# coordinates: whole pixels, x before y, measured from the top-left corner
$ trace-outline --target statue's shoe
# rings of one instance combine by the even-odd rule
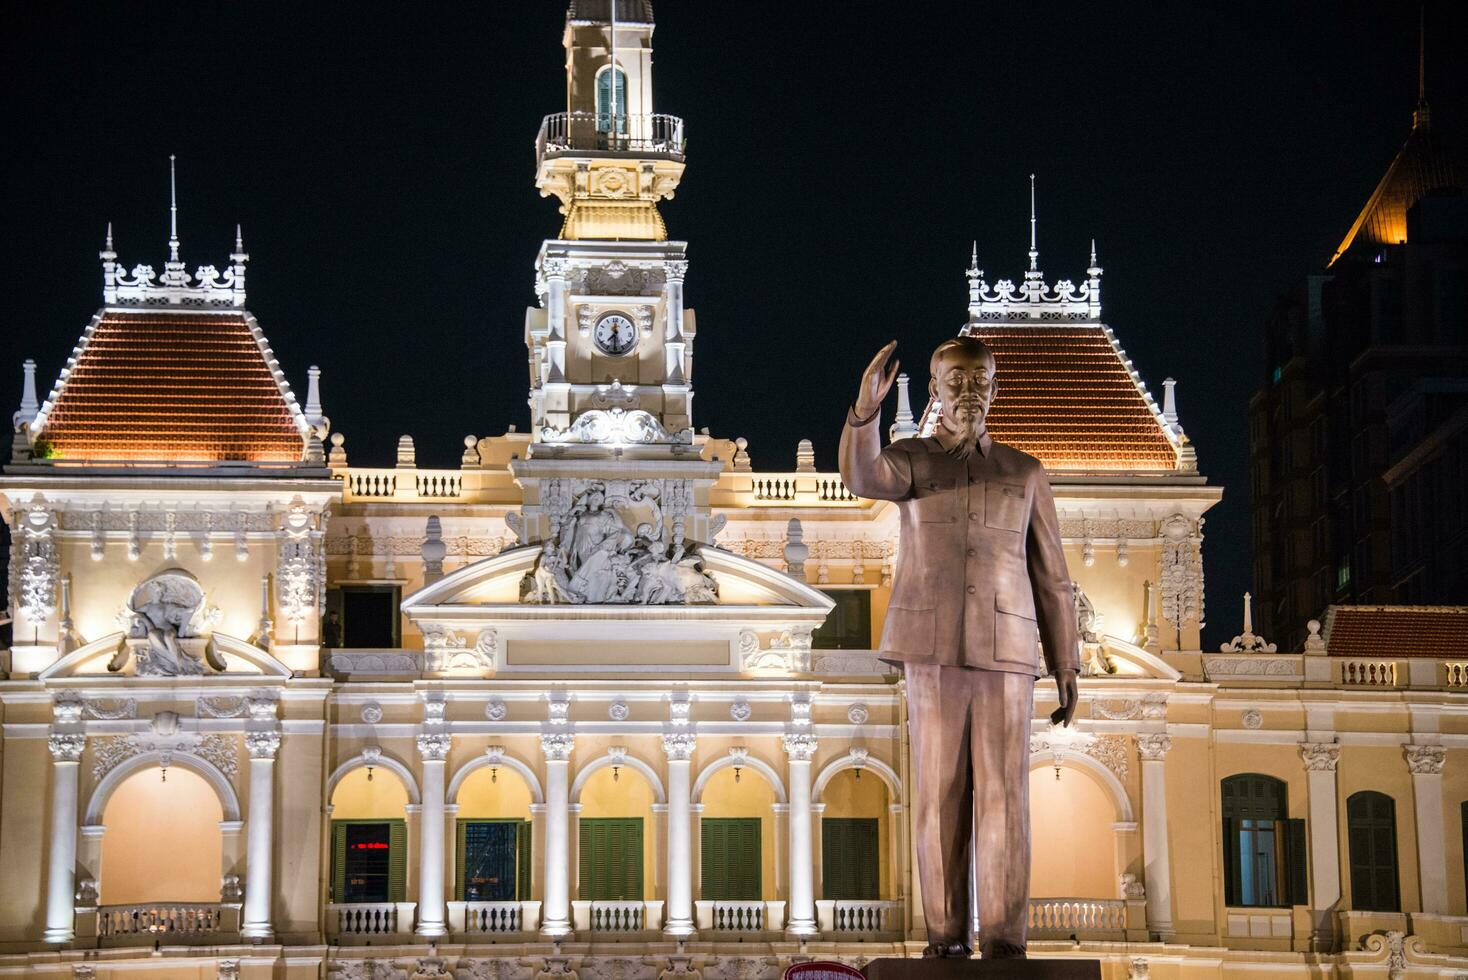
[[[968,958],[972,956],[972,948],[963,942],[950,942],[948,943],[929,943],[925,948],[922,954],[922,958]]]
[[[1023,959],[1027,957],[1026,946],[1003,940],[994,940],[981,945],[981,959],[986,960]]]

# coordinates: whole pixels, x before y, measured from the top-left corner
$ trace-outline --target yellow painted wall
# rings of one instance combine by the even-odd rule
[[[1115,835],[1111,824],[1118,819],[1110,793],[1084,770],[1063,767],[1058,781],[1053,767],[1045,766],[1032,770],[1029,777],[1032,842],[1030,895],[1034,897],[1077,897],[1111,899],[1117,892],[1117,872],[1114,859]]]
[[[403,819],[408,801],[407,791],[395,773],[381,766],[376,766],[369,781],[366,767],[356,769],[344,776],[334,789],[331,800],[332,820],[353,819]]]
[[[878,818],[880,893],[885,900],[893,897],[890,852],[889,802],[885,784],[878,776],[868,773],[858,780],[856,770],[846,769],[834,776],[825,788],[822,797],[825,808],[822,818]]]
[[[102,818],[106,829],[103,839],[99,891],[101,904],[112,905],[159,901],[188,902],[219,902],[222,854],[221,807],[212,787],[201,777],[177,766],[168,769],[166,781],[159,767],[143,769],[119,784],[108,801]]]
[[[0,762],[4,770],[3,786],[8,790],[0,799],[0,883],[0,942],[21,941],[39,936],[44,927],[45,875],[47,856],[47,820],[53,783],[51,758],[44,739],[22,740],[11,738],[4,741]]]
[[[715,773],[705,785],[702,798],[704,808],[700,818],[758,818],[760,823],[761,867],[761,899],[768,901],[777,900],[776,841],[776,828],[773,809],[776,799],[774,792],[763,776],[756,770],[744,768],[737,783],[733,767],[726,767]]]
[[[166,569],[182,568],[194,575],[205,590],[207,604],[219,608],[222,617],[216,628],[223,633],[242,639],[250,637],[259,621],[261,576],[274,570],[275,547],[252,541],[246,561],[236,560],[232,541],[214,540],[214,557],[207,562],[200,560],[197,544],[186,535],[178,535],[176,558],[170,561],[163,558],[161,535],[146,535],[140,560],[127,561],[125,543],[109,542],[102,561],[91,561],[89,541],[63,541],[60,548],[63,571],[72,575],[74,621],[83,640],[92,641],[120,629],[116,619],[137,584]],[[315,636],[314,618],[301,625],[301,636],[307,640]],[[282,637],[290,627],[277,617],[277,625]]]
[[[652,789],[640,772],[623,765],[614,780],[612,767],[605,766],[592,774],[583,785],[580,800],[582,807],[580,818],[643,818],[644,900],[654,900],[660,883],[660,873],[657,858],[665,849],[665,842],[662,838],[662,821],[654,819],[652,808],[654,797]]]
[[[515,770],[500,766],[496,777],[489,767],[477,770],[468,777],[461,786],[457,798],[459,819],[490,818],[507,818],[530,819],[531,793],[522,776]]]

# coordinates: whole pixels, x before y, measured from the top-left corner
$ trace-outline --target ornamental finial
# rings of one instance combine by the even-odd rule
[[[235,246],[236,252],[243,252],[242,228],[240,224],[237,223]],[[1094,261],[1094,240],[1093,242],[1093,263]]]
[[[1430,113],[1425,93],[1425,4],[1419,9],[1419,89],[1417,105],[1413,114],[1413,128],[1427,128],[1430,121]]]
[[[1029,251],[1030,267],[1029,271],[1032,275],[1026,278],[1037,278],[1039,273],[1038,264],[1037,231],[1035,181],[1035,176],[1033,172],[1030,176],[1030,247]]]
[[[169,245],[171,262],[180,262],[179,250],[180,244],[178,237],[177,222],[176,167],[176,155],[170,154],[170,232]]]
[[[111,222],[109,221],[107,225],[104,247],[105,251],[110,252],[114,251],[113,240],[113,227]]]

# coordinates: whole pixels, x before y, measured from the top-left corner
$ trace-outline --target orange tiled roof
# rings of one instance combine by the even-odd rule
[[[1420,656],[1468,658],[1468,606],[1332,606],[1327,612],[1324,629],[1327,653],[1332,656],[1391,658]]]
[[[978,324],[965,328],[964,332],[979,337],[995,354],[999,387],[987,422],[990,433],[997,440],[1034,455],[1051,471],[1175,470],[1178,459],[1177,452],[1104,325],[1097,323],[1048,326]]]
[[[303,445],[294,407],[274,377],[268,351],[247,313],[125,312],[103,311],[88,329],[45,414],[42,433],[59,460],[292,462],[302,458]]]
[[[1433,190],[1468,187],[1468,169],[1452,155],[1423,120],[1417,124],[1330,260],[1331,265],[1355,245],[1375,247],[1399,244],[1407,239],[1407,212],[1418,199]]]

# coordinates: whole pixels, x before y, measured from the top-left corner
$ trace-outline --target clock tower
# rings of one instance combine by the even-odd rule
[[[682,119],[653,112],[651,76],[652,9],[647,0],[572,0],[563,36],[567,76],[567,110],[545,118],[536,141],[536,184],[543,196],[556,196],[564,219],[559,237],[545,241],[536,260],[537,306],[527,309],[526,340],[530,356],[531,458],[616,456],[661,457],[692,456],[691,374],[694,315],[682,305],[687,243],[670,241],[657,202],[672,198],[684,170],[685,141]]]

